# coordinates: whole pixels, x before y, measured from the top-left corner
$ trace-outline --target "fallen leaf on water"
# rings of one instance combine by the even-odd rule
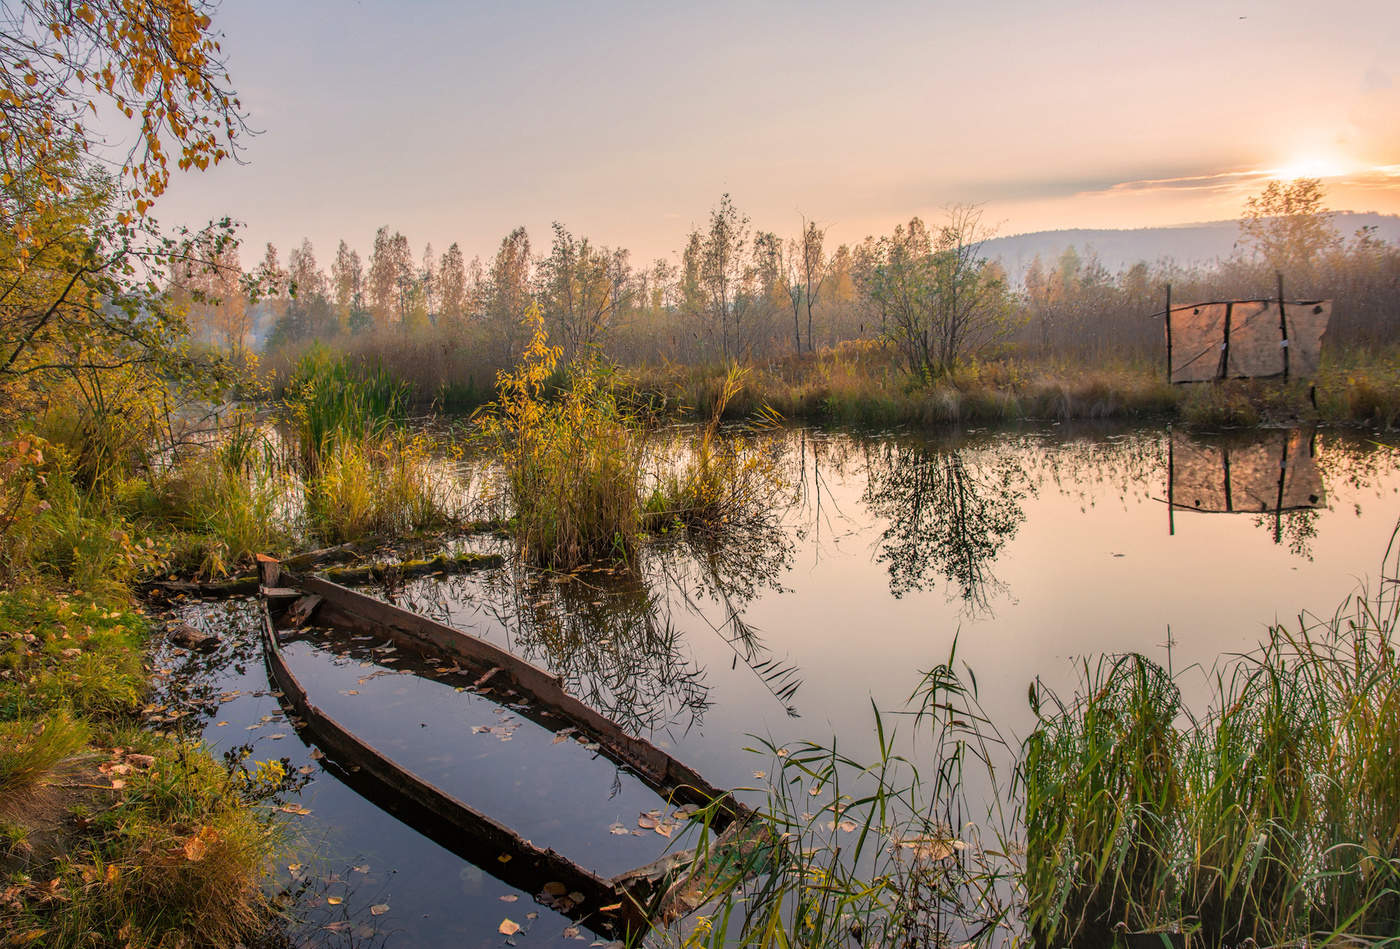
[[[614,835],[627,835],[629,832],[628,828],[620,823],[613,823],[610,827],[610,833]]]
[[[275,740],[283,739],[286,737],[286,733],[274,733],[268,736],[270,739]]]
[[[637,818],[638,826],[645,829],[655,829],[657,826],[657,820],[646,815],[642,815]]]
[[[515,894],[506,894],[499,897],[500,902],[501,901],[510,903],[518,901],[518,896]]]
[[[673,829],[673,825],[666,823],[659,823],[655,825],[654,829],[656,833],[664,837],[669,838],[671,835]]]
[[[767,778],[766,772],[761,770],[756,770],[752,772],[755,779],[761,780]]]
[[[298,773],[302,775],[308,775],[314,773],[316,769],[313,766],[307,765],[299,768]]]
[[[500,924],[498,928],[498,932],[508,936],[516,934],[520,931],[520,925],[506,917]]]
[[[562,936],[565,938],[582,938],[578,927],[574,926],[570,926],[563,929]]]
[[[367,863],[362,865],[357,865],[352,867],[352,871],[365,874],[369,873],[370,867]]]
[[[350,926],[349,921],[343,920],[338,920],[320,927],[324,930],[337,933],[347,931]]]
[[[327,897],[327,901],[328,905],[334,906],[339,905],[343,903],[343,898],[335,896]]]
[[[220,721],[216,723],[216,727],[225,727],[230,723],[227,721]]]
[[[374,916],[379,916],[388,912],[390,908],[389,904],[375,904],[370,907],[370,913]]]

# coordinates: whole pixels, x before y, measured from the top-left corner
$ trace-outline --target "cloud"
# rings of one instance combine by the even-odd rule
[[[1189,176],[1121,181],[1104,188],[1082,191],[1076,196],[1085,197],[1110,195],[1191,192],[1220,195],[1253,191],[1265,183],[1279,177],[1278,169],[1250,169]],[[1343,174],[1322,176],[1328,186],[1383,190],[1400,189],[1400,164],[1374,166]]]
[[[1080,192],[1081,196],[1111,193],[1135,193],[1169,191],[1227,192],[1239,190],[1273,177],[1269,170],[1243,170],[1222,172],[1210,174],[1151,179],[1141,179],[1114,183],[1109,187],[1093,191]]]

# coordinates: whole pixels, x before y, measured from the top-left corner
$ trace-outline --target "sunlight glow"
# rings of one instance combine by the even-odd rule
[[[1291,180],[1299,178],[1333,178],[1349,174],[1353,169],[1355,164],[1332,156],[1316,155],[1297,156],[1283,166],[1270,171],[1270,176],[1280,180]]]

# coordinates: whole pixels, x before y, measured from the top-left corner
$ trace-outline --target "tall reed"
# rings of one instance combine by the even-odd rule
[[[323,456],[346,439],[378,439],[403,426],[408,410],[408,385],[394,378],[383,366],[355,367],[344,356],[334,357],[324,348],[314,347],[302,356],[289,376],[284,397],[292,430],[300,447],[303,468],[313,472]]]

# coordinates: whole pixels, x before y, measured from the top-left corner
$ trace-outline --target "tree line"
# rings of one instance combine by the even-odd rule
[[[190,267],[176,277],[202,339],[234,352],[259,340],[274,353],[318,340],[355,348],[371,338],[391,347],[435,341],[446,351],[470,348],[481,366],[510,366],[525,342],[521,316],[532,301],[541,307],[550,336],[568,360],[588,351],[628,364],[738,362],[806,354],[853,339],[882,339],[915,377],[937,378],[968,358],[1010,353],[1039,358],[1155,360],[1161,352],[1164,286],[1172,283],[1177,302],[1274,296],[1281,272],[1290,298],[1334,298],[1333,345],[1381,345],[1391,339],[1400,291],[1400,249],[1367,231],[1344,239],[1329,222],[1320,181],[1272,182],[1245,204],[1236,254],[1208,265],[1185,267],[1164,259],[1109,271],[1090,248],[1069,247],[1055,260],[1036,259],[1012,276],[983,249],[991,235],[976,206],[954,206],[932,225],[915,216],[886,235],[830,248],[825,226],[802,218],[793,237],[756,228],[726,193],[703,225],[689,232],[677,263],[661,259],[636,267],[628,250],[599,244],[555,222],[547,247],[538,252],[523,226],[505,236],[491,259],[467,258],[455,241],[439,256],[430,245],[416,255],[405,235],[386,226],[378,229],[366,259],[341,239],[327,274],[306,239],[283,259],[271,244],[252,274],[242,274],[234,247],[222,244],[218,267]],[[266,297],[255,309],[238,290],[255,285]]]

